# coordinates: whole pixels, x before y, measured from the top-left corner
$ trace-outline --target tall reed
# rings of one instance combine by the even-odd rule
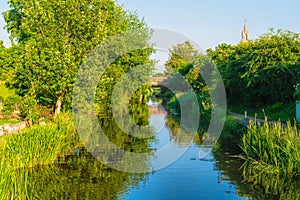
[[[35,126],[11,137],[7,141],[5,147],[4,145],[3,153],[6,159],[9,160],[11,165],[18,168],[27,167],[32,167],[40,165],[44,165],[54,163],[58,158],[63,156],[74,149],[75,135],[75,128],[70,116],[65,114],[56,118],[55,122],[41,126]]]
[[[0,199],[32,199],[28,193],[28,180],[30,169],[39,166],[52,164],[58,161],[58,157],[62,157],[73,152],[75,143],[77,140],[76,132],[72,118],[69,114],[62,114],[56,118],[54,122],[44,125],[34,126],[8,138],[4,146],[0,150]]]
[[[293,127],[289,121],[285,127],[281,122],[275,122],[274,124],[270,124],[266,121],[262,124],[258,124],[255,122],[251,122],[246,133],[242,137],[241,147],[245,155],[244,158],[251,161],[255,166],[255,170],[262,170],[266,172],[277,173],[300,173],[300,133],[295,124]]]

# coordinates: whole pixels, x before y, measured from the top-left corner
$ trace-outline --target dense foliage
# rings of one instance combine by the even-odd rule
[[[39,104],[53,107],[56,115],[60,112],[61,108],[70,109],[71,96],[74,81],[78,70],[81,64],[91,50],[109,37],[125,31],[137,30],[147,32],[149,37],[150,33],[143,21],[139,20],[137,16],[126,11],[112,0],[81,1],[47,0],[9,0],[10,9],[4,13],[5,20],[7,24],[6,28],[10,34],[10,36],[13,46],[4,50],[3,45],[0,46],[1,68],[0,72],[2,77],[9,75],[9,79],[5,79],[11,88],[15,88],[17,93],[25,99],[34,99]],[[145,49],[141,49],[129,54],[123,55],[113,63],[106,75],[99,81],[100,88],[98,92],[98,99],[105,101],[110,94],[110,90],[121,75],[138,65],[148,63],[149,65],[146,71],[151,71],[149,56],[153,50],[151,46],[145,46]],[[148,41],[147,36],[143,40]],[[100,105],[105,106],[106,102]],[[150,72],[145,75],[150,76]],[[105,76],[109,74],[108,78]]]
[[[271,32],[260,36],[259,39],[236,45],[220,44],[215,50],[209,49],[208,54],[213,60],[218,67],[223,77],[227,92],[228,97],[231,102],[240,102],[257,107],[267,104],[272,104],[278,102],[289,102],[294,101],[293,95],[294,91],[294,85],[300,81],[300,35],[289,31],[280,31],[274,32],[272,29]]]
[[[206,83],[202,77],[201,70],[206,69],[207,66],[212,66],[212,63],[208,57],[204,55],[197,51],[189,41],[183,42],[185,43],[175,45],[169,50],[170,52],[169,58],[166,63],[166,72],[168,76],[172,77],[170,84],[175,85],[177,90],[179,91],[179,95],[184,95],[179,98],[186,99],[187,102],[189,98],[189,92],[193,92],[192,91],[187,91],[185,84],[180,82],[177,77],[176,73],[180,73],[190,85],[194,92],[197,93],[197,97],[199,102],[199,109],[202,114],[208,110],[209,98],[209,91]],[[179,96],[172,98],[169,105],[178,112],[180,112],[179,102],[176,100]]]

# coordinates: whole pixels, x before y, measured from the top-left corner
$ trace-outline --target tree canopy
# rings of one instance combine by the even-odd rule
[[[9,0],[10,9],[4,13],[5,20],[7,24],[6,28],[10,34],[10,39],[17,50],[10,53],[16,55],[14,61],[14,73],[10,86],[14,88],[22,96],[31,96],[44,105],[53,105],[55,108],[55,114],[59,113],[63,104],[66,107],[70,106],[72,88],[77,71],[80,65],[89,52],[103,41],[111,36],[125,31],[134,30],[144,30],[149,32],[144,22],[138,19],[137,15],[128,12],[118,5],[112,0],[81,0],[77,1],[65,0]],[[141,63],[148,62],[152,50],[150,47],[141,54],[137,54],[125,55],[113,65],[120,67],[111,67],[111,73],[121,71],[120,74]],[[112,83],[110,80],[106,85],[101,87],[108,89]],[[104,84],[103,80],[100,84]]]
[[[260,106],[266,104],[270,104],[278,102],[291,102],[293,99],[294,86],[300,79],[300,34],[291,32],[279,30],[276,32],[272,29],[269,33],[262,35],[256,40],[245,43],[241,43],[236,46],[224,44],[219,45],[215,50],[209,49],[208,54],[213,60],[218,67],[223,77],[226,87],[229,100],[234,101],[241,101],[254,106]]]

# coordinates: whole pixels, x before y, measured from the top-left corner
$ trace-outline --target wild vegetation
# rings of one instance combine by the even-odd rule
[[[297,125],[292,126],[289,121],[294,122],[295,114],[295,102],[298,98],[298,93],[297,86],[300,80],[300,48],[299,50],[300,35],[291,31],[271,30],[270,32],[260,36],[258,39],[242,43],[235,45],[221,44],[214,50],[210,49],[206,52],[217,66],[222,75],[226,89],[230,110],[238,113],[261,117],[262,118],[267,117],[268,120],[280,120],[287,123],[287,128],[279,121],[271,125],[266,121],[262,126],[252,122],[241,139],[241,147],[247,158],[257,171],[284,173],[299,173],[299,157],[298,153],[299,147]]]
[[[220,44],[215,50],[209,49],[207,52],[220,71],[222,75],[226,89],[228,98],[232,105],[241,104],[247,106],[262,108],[267,105],[273,105],[280,102],[283,104],[295,102],[294,91],[294,86],[300,81],[300,45],[300,35],[295,32],[278,30],[277,32],[271,30],[270,32],[260,36],[257,40],[247,42],[236,45]]]
[[[197,99],[199,103],[198,109],[189,108],[190,111],[194,111],[199,110],[201,117],[201,122],[202,126],[208,125],[210,116],[211,107],[209,91],[207,84],[201,75],[200,71],[206,70],[211,67],[213,67],[213,64],[208,57],[202,54],[197,50],[193,46],[189,41],[173,46],[170,50],[170,54],[169,58],[165,64],[166,68],[166,74],[171,78],[170,84],[175,86],[175,91],[166,90],[161,96],[166,98],[167,105],[172,112],[176,114],[180,114],[181,110],[179,100],[183,102],[189,102],[193,98],[193,94],[196,94]],[[185,78],[186,82],[184,82],[179,78],[177,78],[178,74],[179,74]],[[209,72],[205,75],[211,76]],[[176,92],[176,95],[173,93]]]
[[[29,168],[36,167],[42,165],[46,165],[55,163],[60,157],[63,161],[64,156],[69,154],[73,154],[76,141],[78,144],[78,139],[76,133],[75,128],[72,117],[68,114],[62,114],[57,117],[53,123],[49,123],[45,125],[41,126],[36,125],[28,129],[23,130],[18,134],[13,135],[6,140],[6,143],[3,149],[3,153],[1,156],[8,160],[11,166],[17,168]]]
[[[1,80],[5,82],[6,86],[14,90],[25,105],[21,105],[23,109],[21,114],[23,118],[35,118],[31,116],[37,111],[36,104],[53,110],[53,114],[58,115],[62,109],[64,111],[70,110],[73,85],[78,70],[83,61],[91,51],[107,38],[126,31],[133,31],[137,30],[145,33],[144,41],[145,47],[124,55],[115,60],[100,79],[96,97],[97,104],[102,106],[98,107],[99,112],[105,112],[110,104],[111,89],[122,75],[138,65],[145,65],[144,70],[144,76],[149,78],[153,63],[149,57],[153,50],[153,48],[147,44],[150,32],[145,23],[134,14],[128,12],[111,0],[83,1],[25,1],[20,0],[18,1],[8,1],[10,9],[4,13],[5,19],[7,23],[6,28],[10,35],[12,46],[6,49],[1,42],[0,49],[1,64],[0,74]],[[150,88],[144,88],[136,92],[138,96],[143,95]],[[126,48],[126,44],[124,40],[122,45]]]
[[[233,117],[229,114],[221,138],[230,138],[240,145],[245,154],[245,158],[256,164],[257,169],[274,169],[272,171],[278,173],[300,173],[299,162],[297,151],[300,147],[298,143],[298,135],[297,125],[292,126],[289,120],[293,121],[295,116],[295,102],[299,97],[300,65],[300,51],[299,47],[300,35],[292,32],[279,30],[276,32],[272,30],[269,33],[262,35],[256,40],[250,41],[236,45],[220,44],[215,50],[209,49],[206,56],[198,53],[193,47],[191,43],[187,42],[174,46],[170,51],[170,55],[166,65],[168,76],[172,77],[175,73],[179,73],[184,76],[193,89],[197,94],[200,105],[201,115],[209,118],[210,108],[209,94],[207,84],[199,74],[205,65],[216,65],[218,68],[223,78],[229,102],[229,110],[235,112],[252,116],[258,116],[263,118],[267,115],[268,120],[281,120],[287,123],[287,127],[283,128],[281,123],[277,122],[271,125],[267,122],[263,125],[258,125],[252,122],[247,130],[241,128],[235,121],[244,121],[247,119],[241,119],[229,120]],[[171,92],[164,94],[169,97],[167,105],[178,113],[180,112],[180,107],[178,101],[179,98],[188,99],[188,92],[181,88],[183,92],[179,95],[174,96]]]
[[[255,167],[254,168],[265,173],[278,173],[283,172],[289,174],[295,173],[298,174],[300,173],[300,156],[299,152],[300,144],[300,135],[297,125],[292,126],[290,122],[288,122],[285,128],[282,123],[278,122],[270,125],[266,120],[263,125],[257,124],[255,122],[251,122],[248,128],[247,133],[243,135],[241,146],[242,149],[245,154],[245,158],[251,161]]]

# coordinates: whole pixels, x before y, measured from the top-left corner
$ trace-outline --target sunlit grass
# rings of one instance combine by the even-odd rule
[[[24,130],[18,134],[0,137],[0,174],[1,178],[0,183],[0,199],[31,199],[25,191],[29,191],[25,188],[27,187],[28,170],[23,170],[45,165],[49,165],[58,162],[58,157],[62,158],[66,155],[73,153],[76,140],[76,134],[73,120],[69,114],[63,114],[56,118],[55,122],[41,126],[36,125],[31,128]]]
[[[16,124],[20,122],[21,121],[15,120],[0,120],[0,125],[9,124]]]
[[[56,120],[56,122],[41,126],[34,126],[8,138],[4,147],[4,154],[7,159],[10,160],[12,166],[19,167],[19,168],[26,167],[33,167],[39,165],[51,164],[56,161],[58,156],[63,156],[71,150],[70,147],[74,144],[75,136],[75,130],[74,126],[70,117],[62,116]]]
[[[4,147],[5,144],[9,137],[11,137],[11,135],[2,135],[4,136],[0,136],[0,149]]]
[[[14,95],[16,93],[12,90],[8,89],[5,85],[3,81],[0,81],[0,96],[3,97],[4,101],[8,96]]]
[[[245,114],[245,111],[248,116],[253,116],[251,117],[257,116],[257,118],[259,118],[264,119],[267,115],[268,120],[272,120],[276,121],[279,120],[283,122],[290,121],[288,120],[293,120],[295,117],[295,103],[280,103],[280,102],[273,105],[265,105],[257,108],[251,107],[244,105],[231,105],[230,104],[229,109],[231,112],[235,112],[241,114]]]
[[[259,171],[262,170],[272,173],[300,173],[300,133],[297,128],[297,125],[292,126],[290,122],[287,122],[287,126],[285,128],[281,122],[277,122],[271,125],[266,121],[262,125],[251,122],[247,132],[242,138],[241,147],[245,155],[244,158],[251,161],[251,163],[255,164],[255,169]]]

